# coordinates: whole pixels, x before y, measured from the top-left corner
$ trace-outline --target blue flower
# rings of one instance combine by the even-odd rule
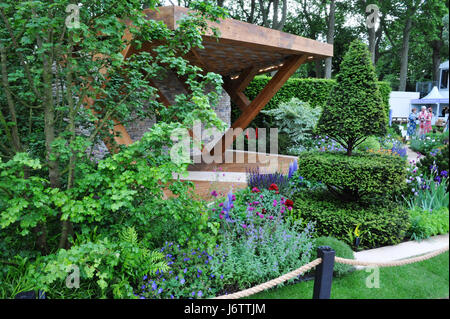
[[[161,287],[158,291],[158,294],[160,294],[163,290]]]
[[[184,261],[189,261],[191,259],[189,258],[184,258]]]
[[[184,284],[185,283],[185,279],[183,277],[180,281],[181,284]]]
[[[152,291],[156,290],[157,288],[157,286],[154,281],[152,284]]]
[[[187,268],[185,268],[184,271],[185,274],[187,272]]]
[[[203,294],[202,291],[198,291],[197,295],[198,297],[202,297]]]

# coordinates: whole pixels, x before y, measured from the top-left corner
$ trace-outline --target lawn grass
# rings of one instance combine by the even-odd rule
[[[447,252],[434,258],[421,262],[403,266],[393,267],[379,268],[379,288],[366,288],[366,279],[374,273],[363,270],[354,271],[340,278],[333,278],[331,297],[333,299],[425,299],[448,298],[449,294],[449,253]],[[249,297],[252,299],[312,299],[314,280],[311,281],[298,283],[268,290]]]

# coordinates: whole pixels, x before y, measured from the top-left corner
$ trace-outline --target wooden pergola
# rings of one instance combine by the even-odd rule
[[[241,114],[222,137],[222,155],[237,137],[232,133],[233,129],[240,128],[244,131],[252,121],[296,70],[304,63],[333,56],[333,45],[259,26],[232,19],[226,19],[217,24],[213,23],[209,25],[216,27],[220,33],[219,40],[211,34],[206,34],[203,38],[204,49],[192,49],[186,57],[192,64],[200,67],[206,72],[214,72],[222,75],[224,83],[223,88],[229,95],[231,99],[241,110]],[[145,10],[148,19],[163,21],[170,29],[175,30],[177,23],[190,9],[174,6],[158,7],[158,11],[152,10]],[[274,71],[278,71],[267,84],[251,102],[243,92],[256,75]],[[123,135],[117,142],[124,144],[128,144],[132,142],[125,128],[122,126],[115,129]],[[137,53],[130,45],[122,53],[125,58]],[[168,98],[159,90],[159,100],[163,103],[169,105]],[[152,43],[144,43],[142,49],[149,52],[153,47]],[[129,38],[131,36],[128,32],[125,37]],[[204,150],[210,152],[213,150]]]

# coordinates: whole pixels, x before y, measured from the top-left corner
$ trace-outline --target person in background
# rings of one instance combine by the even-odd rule
[[[425,106],[421,106],[421,111],[418,116],[419,124],[419,134],[422,139],[425,135],[425,127],[428,114],[427,110]]]
[[[428,114],[426,118],[425,127],[425,134],[426,134],[432,131],[432,124],[433,114],[431,106],[429,109],[428,107]]]
[[[442,114],[444,118],[445,123],[444,128],[444,132],[448,131],[449,127],[449,107],[445,107],[442,112]]]
[[[413,108],[408,118],[408,123],[407,134],[409,138],[410,139],[411,139],[416,135],[417,119],[418,118],[417,109],[415,108]]]

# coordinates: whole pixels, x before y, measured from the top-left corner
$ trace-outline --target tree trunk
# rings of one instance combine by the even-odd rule
[[[371,54],[371,56],[372,64],[375,65],[375,57],[376,39],[376,32],[375,27],[372,27],[368,29],[368,30],[369,50]]]
[[[433,50],[432,57],[433,68],[432,77],[432,81],[436,81],[437,82],[439,81],[440,73],[439,67],[441,63],[441,54],[440,52],[442,47],[443,41],[441,40],[434,40],[431,45]]]
[[[327,43],[332,44],[334,44],[335,22],[335,0],[331,0],[329,17],[328,22]],[[332,57],[328,57],[325,61],[325,78],[327,79],[331,79],[332,75]]]
[[[412,27],[412,18],[410,15],[407,19],[403,32],[403,39],[401,53],[400,81],[399,90],[400,91],[406,91],[407,78],[408,68],[408,60],[410,40],[410,36]]]

